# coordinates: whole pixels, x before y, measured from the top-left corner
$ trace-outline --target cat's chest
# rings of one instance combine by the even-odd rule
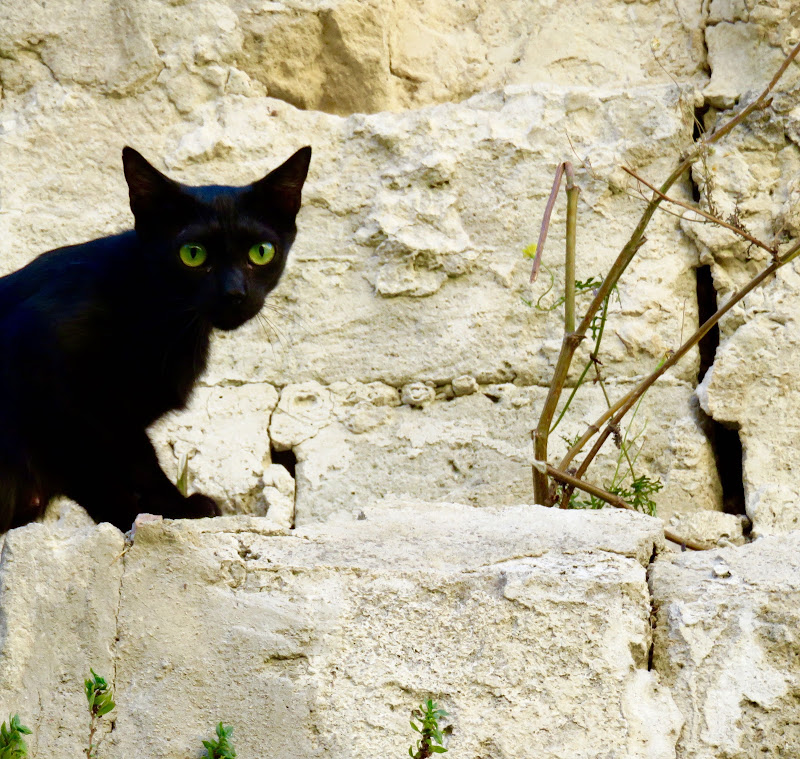
[[[168,411],[182,408],[186,404],[196,381],[205,368],[208,354],[209,332],[196,326],[182,329],[166,322],[159,331],[148,336],[140,334],[123,359],[123,373],[130,388],[130,395],[147,425]]]
[[[198,320],[173,318],[154,312],[142,317],[129,315],[124,319],[117,314],[97,314],[77,332],[83,336],[78,345],[66,347],[73,380],[87,404],[96,408],[114,409],[138,425],[147,426],[165,413],[184,406],[198,377],[205,368],[209,342],[209,329],[202,327]]]

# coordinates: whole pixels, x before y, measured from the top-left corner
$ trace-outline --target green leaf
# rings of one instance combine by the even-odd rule
[[[115,705],[113,701],[111,701],[100,708],[97,712],[98,716],[103,716],[108,713],[114,709]]]
[[[448,749],[442,746],[431,746],[431,751],[435,753],[444,753],[448,751]]]

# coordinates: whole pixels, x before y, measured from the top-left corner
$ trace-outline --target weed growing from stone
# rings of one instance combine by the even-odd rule
[[[27,756],[27,745],[22,736],[24,735],[31,734],[31,730],[20,723],[20,717],[16,714],[9,717],[9,727],[4,721],[0,727],[0,759],[22,759]]]
[[[87,759],[94,759],[100,740],[95,743],[95,734],[101,718],[113,710],[115,706],[112,690],[105,679],[95,673],[93,669],[90,670],[92,677],[86,680],[84,684],[90,717],[90,727],[88,745],[85,751]]]
[[[91,670],[91,678],[85,680],[84,689],[90,715],[90,726],[87,749],[83,749],[87,759],[94,759],[101,740],[94,740],[101,719],[112,711],[115,707],[112,690],[106,679]],[[28,755],[27,745],[22,736],[31,734],[31,730],[20,723],[19,715],[10,716],[8,727],[4,721],[0,727],[0,759],[25,759]],[[216,740],[202,741],[206,754],[206,759],[236,759],[236,753],[231,740],[233,728],[220,722],[216,728]],[[441,736],[434,720],[434,727],[437,731],[435,735]],[[439,711],[437,716],[443,716],[447,713]],[[434,748],[434,752],[441,752]]]
[[[443,744],[443,731],[439,726],[439,720],[449,715],[446,711],[438,708],[438,704],[429,699],[412,711],[411,727],[421,736],[416,742],[416,751],[413,745],[408,749],[409,756],[413,759],[426,759],[436,753],[444,753],[448,751]]]
[[[637,407],[643,395],[656,380],[682,358],[738,303],[779,269],[800,255],[800,239],[781,252],[777,241],[770,245],[754,238],[736,219],[721,220],[710,203],[711,214],[668,196],[669,189],[692,167],[694,162],[708,154],[709,147],[720,140],[755,111],[770,108],[772,90],[800,52],[799,42],[787,56],[769,83],[756,99],[711,133],[702,133],[691,147],[679,157],[677,166],[660,187],[648,182],[627,167],[623,167],[640,185],[648,188],[652,194],[636,227],[600,285],[579,324],[575,325],[575,245],[577,222],[577,198],[580,191],[575,182],[573,165],[569,162],[559,164],[545,211],[538,242],[535,247],[526,249],[526,255],[535,255],[530,280],[536,280],[540,267],[551,214],[560,188],[562,177],[566,177],[567,194],[564,317],[564,336],[547,397],[536,428],[532,433],[534,447],[533,482],[535,503],[568,508],[576,488],[603,502],[622,508],[633,509],[635,505],[621,495],[646,507],[657,488],[655,481],[635,477],[631,486],[615,493],[583,480],[587,469],[609,437],[621,440],[620,423],[628,412]],[[623,397],[615,402],[576,439],[557,467],[548,462],[548,438],[554,428],[553,421],[575,351],[591,328],[593,335],[603,332],[597,320],[598,312],[607,310],[608,300],[619,279],[646,240],[644,234],[651,219],[663,202],[687,208],[706,221],[727,229],[770,253],[771,263],[734,294],[677,349],[666,357],[654,371]],[[703,549],[702,545],[684,539],[665,528],[667,538],[690,548]],[[572,462],[596,434],[597,440],[576,469],[571,468]]]
[[[235,759],[236,752],[231,741],[233,730],[233,726],[225,726],[221,721],[216,728],[216,732],[217,740],[201,741],[206,750],[207,759]]]
[[[181,461],[179,469],[178,477],[176,481],[176,486],[179,491],[184,497],[188,497],[190,474],[189,476],[188,457],[184,456]]]

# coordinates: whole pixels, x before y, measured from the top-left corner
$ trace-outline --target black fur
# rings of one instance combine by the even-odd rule
[[[212,499],[197,493],[185,499],[160,469],[146,430],[159,417],[186,404],[194,384],[205,367],[212,328],[232,330],[254,316],[279,279],[296,232],[295,223],[311,153],[307,146],[259,181],[245,187],[187,187],[166,178],[129,147],[122,152],[136,230],[44,253],[24,268],[0,279],[0,532],[38,518],[52,497],[63,493],[81,504],[96,521],[109,521],[125,531],[142,511],[173,518],[211,516],[220,512]],[[208,257],[203,265],[191,269],[180,260],[180,247],[188,242],[204,245]],[[276,250],[272,262],[256,267],[247,256],[250,247],[261,242],[271,242]]]

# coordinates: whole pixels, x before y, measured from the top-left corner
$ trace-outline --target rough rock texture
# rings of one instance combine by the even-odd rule
[[[269,488],[276,488],[274,471],[271,467],[269,428],[271,415],[277,403],[278,395],[274,387],[268,384],[253,384],[227,388],[201,386],[194,395],[186,412],[167,416],[156,424],[151,435],[166,473],[176,481],[185,465],[188,476],[189,489],[204,492],[217,499],[226,512],[265,515],[275,495]]]
[[[424,0],[130,0],[32,3],[10,0],[0,8],[0,273],[11,271],[47,248],[113,232],[131,224],[118,153],[128,142],[185,182],[249,182],[304,143],[315,147],[298,237],[285,279],[257,322],[215,338],[212,361],[190,408],[161,422],[152,432],[165,470],[216,496],[226,511],[248,514],[189,524],[142,522],[129,549],[116,529],[83,525],[83,512],[62,502],[46,522],[9,533],[0,560],[0,705],[34,726],[34,756],[78,756],[85,738],[80,684],[90,665],[110,676],[118,692],[118,715],[100,756],[187,757],[220,719],[236,724],[240,756],[397,756],[409,744],[408,711],[431,695],[453,714],[452,756],[705,759],[796,756],[800,750],[796,628],[798,531],[699,555],[663,555],[658,523],[627,513],[559,512],[515,504],[530,500],[530,435],[561,343],[560,315],[527,304],[553,305],[563,283],[563,199],[552,221],[545,261],[551,272],[530,287],[522,249],[534,240],[556,164],[572,158],[580,186],[578,279],[601,276],[638,219],[643,198],[620,167],[628,164],[652,181],[663,179],[692,140],[697,119],[710,128],[756,94],[800,35],[794,0],[627,1],[475,0],[448,4]],[[642,443],[639,471],[663,479],[659,514],[675,515],[677,531],[703,540],[743,542],[739,517],[696,511],[721,508],[725,451],[713,451],[697,407],[741,435],[747,510],[756,536],[787,532],[800,527],[800,491],[793,455],[800,423],[797,380],[800,278],[795,263],[752,294],[724,320],[715,362],[697,391],[698,356],[694,353],[646,397],[628,434]],[[694,268],[709,265],[720,302],[766,264],[769,256],[712,226],[659,213],[611,305],[602,358],[607,390],[614,399],[673,351],[699,320]],[[692,198],[764,239],[786,243],[800,235],[800,66],[793,65],[771,103],[701,159],[671,195]],[[551,457],[605,406],[598,386],[587,387],[552,440]],[[591,478],[606,485],[613,476],[618,453],[611,445]]]
[[[0,564],[0,607],[65,630],[48,660],[15,656],[15,677],[3,679],[2,704],[25,715],[52,710],[52,693],[70,702],[57,711],[60,719],[75,718],[60,731],[40,736],[40,755],[76,755],[84,721],[80,719],[81,677],[90,665],[112,675],[118,698],[114,733],[107,735],[102,756],[194,756],[201,740],[219,719],[236,724],[237,750],[243,756],[259,756],[267,745],[274,756],[394,756],[409,744],[408,711],[427,694],[434,694],[451,715],[450,749],[466,757],[595,757],[598,745],[619,757],[670,758],[682,721],[668,692],[646,668],[650,649],[650,602],[644,568],[661,540],[659,522],[624,512],[563,512],[524,505],[500,510],[425,503],[366,509],[363,520],[348,515],[284,536],[268,520],[223,517],[216,520],[152,523],[139,525],[133,545],[122,556],[122,536],[111,527],[86,528],[66,535],[42,524],[17,530],[9,538]],[[52,633],[41,624],[4,627],[3,661],[22,648],[28,656]],[[92,618],[70,621],[88,602],[106,626],[87,630]],[[30,584],[30,567],[23,564],[35,556],[44,588]]]
[[[675,514],[669,521],[670,526],[683,539],[696,541],[703,547],[708,549],[733,545],[741,546],[748,542],[745,533],[750,527],[749,520],[744,516],[725,513],[709,510],[703,510],[684,514]]]
[[[63,0],[33,9],[25,0],[4,1],[0,46],[0,80],[5,91],[22,91],[33,82],[50,80],[117,98],[159,90],[184,115],[200,105],[232,94],[268,95],[286,100],[301,108],[339,113],[386,111],[460,99],[505,85],[538,81],[562,84],[626,85],[670,81],[666,71],[682,81],[702,78],[704,56],[700,4],[686,0],[668,4],[578,1],[567,4],[524,0],[472,0],[454,5],[418,0],[293,0],[265,3],[252,0],[194,0],[166,4],[153,0],[123,0],[74,3]]]
[[[300,111],[275,99],[235,96],[197,109],[188,122],[170,123],[170,106],[157,92],[102,102],[78,89],[53,85],[44,106],[20,95],[0,145],[0,184],[5,212],[0,218],[4,265],[10,269],[28,259],[32,251],[110,231],[127,223],[125,192],[117,152],[122,141],[151,144],[151,155],[165,154],[166,170],[187,181],[248,181],[299,144],[311,141],[316,150],[297,242],[285,278],[260,318],[235,333],[217,335],[205,384],[221,391],[209,415],[205,391],[182,423],[179,437],[157,434],[162,456],[174,452],[173,473],[187,454],[195,485],[221,497],[229,509],[263,514],[271,497],[288,509],[292,488],[280,471],[269,469],[267,438],[257,439],[274,402],[266,383],[283,386],[309,380],[329,387],[338,382],[381,383],[400,389],[431,382],[438,392],[465,374],[481,385],[512,382],[522,386],[547,384],[561,342],[558,315],[531,307],[522,300],[552,302],[546,274],[533,288],[527,284],[529,263],[520,252],[537,234],[532,212],[544,202],[555,163],[563,157],[564,141],[555,124],[570,122],[570,140],[591,167],[582,171],[580,278],[599,275],[629,234],[630,219],[641,209],[641,199],[619,191],[619,163],[634,163],[650,176],[660,176],[691,135],[692,94],[671,84],[632,91],[553,87],[520,87],[404,114],[340,117]],[[657,365],[697,318],[693,267],[697,257],[673,216],[656,218],[648,242],[613,300],[604,345],[604,371],[609,379],[635,376]],[[676,500],[684,510],[717,504],[712,456],[697,455],[698,501],[667,497],[667,514]],[[229,457],[226,426],[246,408],[253,410],[241,456]],[[374,448],[364,448],[360,465],[364,491],[381,489],[384,470]],[[559,287],[562,222],[554,221],[548,259]],[[502,434],[519,449],[539,410],[531,404],[526,421]],[[671,378],[690,388],[696,375],[696,356],[680,365]],[[691,413],[689,393],[662,422],[667,429]],[[480,478],[492,479],[494,464],[473,456]],[[11,169],[40,177],[37,185],[12,182]],[[260,386],[245,403],[237,386]],[[102,137],[110,128],[122,134],[116,146]],[[458,436],[444,441],[445,450],[460,445]],[[518,490],[500,502],[529,498]],[[505,422],[490,415],[485,422],[495,428]],[[690,435],[691,450],[708,446]],[[423,486],[407,495],[431,497]],[[418,467],[412,463],[407,480],[416,479]],[[588,343],[577,358],[586,360]]]
[[[684,720],[676,754],[679,759],[749,759],[754,756],[777,757],[796,756],[800,750],[800,650],[798,609],[800,602],[800,532],[760,540],[748,546],[681,555],[663,554],[650,569],[650,581],[656,614],[653,666],[673,695]]]
[[[800,407],[793,399],[797,393],[796,367],[800,354],[797,337],[800,312],[800,281],[796,262],[782,269],[770,283],[752,293],[721,322],[722,341],[714,363],[698,392],[702,407],[717,421],[739,431],[744,453],[744,480],[746,504],[755,536],[778,533],[800,527],[800,490],[793,452],[800,423]],[[800,69],[795,63],[781,81],[771,109],[755,115],[694,166],[694,178],[707,208],[724,218],[733,218],[766,243],[794,241],[800,231],[798,212],[800,161],[799,99]],[[706,34],[713,74],[704,94],[713,107],[705,119],[709,126],[733,115],[731,111],[717,113],[714,108],[729,108],[736,100],[750,101],[761,90],[785,53],[800,39],[800,19],[792,2],[749,4],[714,0]],[[685,223],[684,230],[697,241],[702,264],[710,264],[720,303],[769,262],[769,254],[736,238],[732,233],[705,225]]]
[[[356,511],[378,497],[411,497],[423,491],[436,500],[465,502],[478,506],[519,503],[529,497],[531,486],[531,459],[530,432],[537,408],[543,403],[547,388],[521,388],[511,384],[488,385],[460,397],[442,387],[436,400],[433,388],[422,384],[409,397],[384,384],[334,383],[328,387],[310,382],[285,387],[271,422],[270,436],[276,449],[292,449],[297,458],[296,524],[305,524],[342,508]],[[636,473],[661,478],[665,489],[656,496],[661,516],[699,508],[720,509],[721,496],[712,450],[691,409],[691,388],[678,384],[658,388],[645,397],[628,432],[632,458],[639,452]],[[554,438],[552,453],[555,460],[566,452],[564,440],[577,434],[583,424],[598,417],[606,408],[600,389],[595,386],[576,398],[573,417],[562,424]],[[616,482],[627,476],[627,465],[620,452],[610,446],[613,454],[595,469],[595,478],[609,485],[620,461]],[[621,396],[630,386],[612,386],[613,393]]]
[[[0,701],[4,714],[15,712],[23,716],[22,722],[34,731],[29,744],[35,756],[80,756],[88,730],[82,684],[91,666],[113,678],[115,667],[114,649],[119,605],[119,587],[123,571],[124,536],[109,524],[77,529],[56,524],[34,524],[6,535],[0,559]]]

